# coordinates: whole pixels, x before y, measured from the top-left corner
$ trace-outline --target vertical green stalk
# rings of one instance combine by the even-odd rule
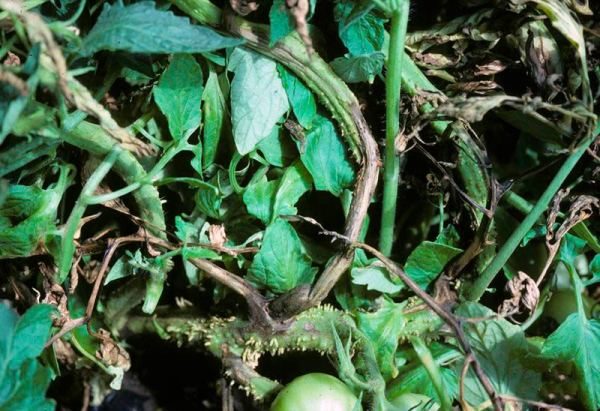
[[[586,151],[587,148],[595,141],[595,137],[600,133],[600,123],[593,134],[581,144],[576,150],[571,153],[552,180],[535,205],[517,228],[506,241],[496,256],[472,285],[466,290],[465,295],[466,299],[473,301],[479,300],[489,285],[508,260],[518,246],[525,235],[533,226],[547,208],[550,202],[562,185],[570,173]]]
[[[407,29],[409,9],[409,0],[403,0],[399,6],[394,8],[391,19],[391,27],[386,79],[386,142],[384,164],[384,182],[383,205],[379,243],[379,248],[384,255],[389,256],[391,252],[393,240],[401,161],[405,160],[403,156],[397,156],[395,150],[395,140],[400,128],[400,98],[402,78],[402,62],[404,55],[404,47]]]
[[[89,199],[116,162],[122,151],[117,143],[89,178],[82,190],[78,200],[74,206],[66,224],[62,240],[62,247],[59,265],[58,283],[62,284],[65,280],[71,269],[75,249],[74,238],[82,218],[88,205]]]
[[[448,391],[444,385],[444,383],[440,368],[436,362],[432,354],[426,344],[421,337],[416,336],[409,338],[418,357],[428,374],[441,403],[441,411],[452,411],[452,401],[449,395]]]

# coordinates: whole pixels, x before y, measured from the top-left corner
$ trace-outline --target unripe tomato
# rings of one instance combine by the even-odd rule
[[[338,379],[330,375],[322,373],[310,373],[296,378],[286,386],[283,389],[277,396],[271,406],[271,411],[353,411],[356,404],[356,410],[362,410],[358,399],[346,385]]]
[[[577,304],[573,290],[569,289],[563,289],[554,292],[549,300],[544,307],[544,315],[551,317],[559,323],[561,323],[571,314],[577,312]],[[588,318],[590,318],[594,301],[589,297],[584,294],[583,297],[583,304],[585,313]]]

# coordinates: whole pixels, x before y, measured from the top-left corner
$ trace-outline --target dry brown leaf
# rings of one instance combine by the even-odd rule
[[[475,65],[476,69],[474,73],[475,76],[491,76],[503,71],[507,68],[507,64],[504,63],[500,60],[496,59],[487,63],[479,65]]]
[[[21,60],[19,56],[9,51],[8,51],[7,55],[2,64],[6,66],[17,66],[21,64]]]
[[[535,281],[524,272],[519,271],[517,275],[507,282],[506,291],[510,294],[510,298],[506,299],[498,309],[499,314],[505,317],[523,313],[531,313],[536,307],[540,297],[540,293]]]
[[[252,12],[257,10],[259,7],[259,3],[254,0],[230,0],[230,4],[232,9],[238,14],[242,16],[245,16]]]
[[[101,340],[99,351],[96,352],[96,357],[105,363],[112,366],[118,367],[126,371],[130,368],[131,364],[130,357],[127,351],[112,339],[109,332],[100,328],[96,336]]]
[[[210,224],[208,228],[208,234],[209,240],[211,244],[217,247],[223,247],[227,239],[224,225],[214,225]]]

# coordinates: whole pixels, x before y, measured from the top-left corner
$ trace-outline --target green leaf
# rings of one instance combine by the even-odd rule
[[[268,181],[266,176],[262,176],[257,182],[248,186],[243,195],[243,201],[246,206],[248,213],[262,221],[265,225],[270,222],[273,215],[273,204],[276,190],[279,184],[277,180]]]
[[[201,118],[201,112],[200,108],[203,86],[202,69],[192,56],[183,54],[174,55],[169,65],[162,75],[158,84],[153,90],[155,102],[167,119],[171,135],[174,140],[186,139],[200,126]]]
[[[233,47],[242,44],[244,40],[222,36],[208,27],[191,24],[188,18],[176,16],[173,12],[156,9],[153,1],[143,1],[125,6],[120,1],[113,5],[105,4],[101,14],[93,28],[83,40],[81,51],[81,55],[88,56],[100,50],[122,50],[134,53],[202,53],[224,48]]]
[[[574,261],[577,256],[581,254],[585,251],[587,245],[586,241],[576,236],[570,234],[566,234],[564,238],[561,240],[561,244],[559,250],[558,256],[559,260],[569,265],[574,266]]]
[[[460,235],[455,226],[449,225],[436,237],[435,243],[441,244],[453,247],[458,247],[460,240]]]
[[[52,324],[50,315],[56,310],[51,305],[43,304],[38,304],[29,309],[18,321],[15,328],[12,340],[12,345],[6,353],[0,359],[0,363],[3,358],[10,369],[14,369],[20,366],[25,360],[34,358],[40,355],[50,335],[50,329]]]
[[[279,119],[288,111],[289,107],[283,86],[278,74],[275,62],[256,53],[237,47],[230,56],[229,67],[235,74],[231,87],[231,102],[233,134],[235,143],[239,153],[244,155],[254,150],[257,144],[269,135]]]
[[[246,190],[243,196],[243,200],[250,214],[260,219],[263,223],[268,224],[281,215],[294,215],[298,212],[294,206],[302,195],[311,188],[311,181],[310,176],[300,161],[291,166],[287,168],[283,176],[277,180],[270,181],[264,176],[256,183],[249,186]]]
[[[274,127],[270,134],[258,144],[258,148],[262,153],[269,164],[279,167],[282,167],[290,163],[292,159],[297,156],[297,152],[293,143],[289,138],[282,133],[280,127]]]
[[[284,220],[278,219],[266,229],[262,245],[259,252],[255,257],[248,272],[247,279],[261,287],[265,287],[275,293],[284,293],[301,284],[308,284],[312,282],[317,270],[311,266],[311,261],[304,250],[299,238],[292,226]]]
[[[563,361],[570,361],[574,364],[577,376],[580,382],[581,392],[581,399],[588,410],[592,411],[600,408],[600,358],[598,354],[600,347],[600,321],[594,319],[588,320],[577,312],[567,318],[554,333],[549,336],[542,349],[542,355],[548,358]]]
[[[293,19],[287,10],[286,1],[284,0],[274,0],[269,12],[270,27],[269,34],[270,46],[272,46],[278,41],[294,31],[295,27]]]
[[[292,166],[288,167],[282,177],[276,192],[273,208],[273,220],[280,215],[295,215],[297,212],[295,205],[300,198],[306,191],[310,190],[312,185],[310,176],[308,172],[301,162],[297,161]]]
[[[424,289],[441,273],[448,262],[464,250],[446,245],[428,241],[424,241],[410,254],[405,265],[404,270],[412,279],[416,281],[419,286]]]
[[[582,25],[580,24],[567,4],[558,0],[534,0],[538,8],[546,14],[550,19],[555,29],[562,33],[569,42],[576,48],[580,58],[585,63],[586,51],[585,40]]]
[[[24,94],[6,82],[0,82],[0,144],[2,144],[7,135],[11,132],[30,98],[35,92],[39,80],[39,76],[37,72],[40,52],[41,47],[40,43],[36,43],[29,52],[29,55],[20,73],[28,76],[26,82],[27,86],[27,90]]]
[[[593,277],[591,281],[594,283],[599,282],[600,282],[600,254],[596,254],[593,258],[589,265],[589,269],[592,276]]]
[[[381,372],[386,380],[397,376],[398,372],[394,359],[395,354],[397,349],[400,335],[405,325],[405,320],[403,314],[404,304],[398,304],[386,298],[382,298],[378,300],[380,304],[377,311],[369,313],[357,313],[357,326],[366,334],[376,350],[375,354]]]
[[[398,284],[390,280],[387,272],[384,267],[376,266],[371,266],[367,267],[356,267],[351,270],[352,283],[359,285],[366,285],[368,290],[374,290],[382,293],[393,294],[397,293],[404,288],[403,284]]]
[[[114,263],[104,281],[104,285],[116,280],[127,277],[135,273],[133,270],[127,263],[129,256],[122,256]],[[135,251],[139,253],[139,250]]]
[[[278,65],[278,70],[279,72],[292,109],[300,125],[306,129],[310,129],[317,115],[317,105],[316,100],[312,92],[304,84],[301,80],[281,65]]]
[[[335,19],[340,22],[339,29],[339,34],[340,38],[351,54],[355,56],[365,54],[381,51],[383,47],[385,39],[385,35],[384,20],[371,13],[366,13],[362,14],[356,18],[346,22],[347,17],[351,16],[354,6],[354,2],[346,1],[341,1],[337,3],[335,10]]]
[[[45,392],[53,375],[52,370],[41,365],[37,358],[42,352],[45,344],[49,338],[52,321],[51,314],[55,311],[54,307],[44,304],[33,305],[20,319],[9,307],[0,303],[0,382],[0,409],[14,411],[35,409],[54,410],[54,403],[45,398]]]
[[[225,122],[225,115],[227,110],[225,97],[221,88],[217,74],[212,67],[209,67],[209,74],[202,97],[202,109],[205,122],[203,130],[203,167],[206,168],[214,163]]]
[[[477,318],[475,322],[464,322],[466,335],[470,342],[476,357],[497,393],[530,400],[536,400],[541,383],[541,376],[538,372],[527,368],[528,362],[527,342],[524,334],[518,325],[514,325],[503,319],[496,319],[497,315],[488,308],[476,303],[465,303],[458,307],[455,314],[467,318]],[[476,406],[488,400],[488,397],[474,373],[470,370],[465,381],[465,398],[471,405]],[[463,364],[456,364],[456,371],[460,374]]]
[[[198,187],[195,197],[195,201],[197,209],[209,216],[216,219],[221,219],[221,205],[223,200],[223,196],[219,189],[215,186],[208,184],[207,185]]]
[[[301,153],[301,159],[304,164],[312,176],[317,190],[321,190],[328,191],[337,196],[341,194],[343,189],[351,185],[355,177],[355,172],[349,160],[345,147],[336,131],[332,122],[323,117],[319,116],[315,121],[315,125],[307,134],[303,153]]]
[[[337,58],[330,63],[334,71],[347,83],[354,83],[365,82],[372,83],[377,75],[379,75],[382,71],[385,59],[384,53],[379,52],[374,52],[374,53],[355,56],[346,56]]]
[[[270,28],[269,32],[270,46],[272,46],[278,41],[294,31],[295,29],[295,23],[293,17],[288,13],[285,0],[274,0],[269,12]],[[309,20],[314,12],[316,4],[316,0],[310,0],[310,9],[307,18]]]
[[[15,377],[20,380],[13,385],[13,390],[10,394],[10,397],[4,398],[0,392],[0,408],[4,411],[22,411],[26,410],[47,411],[54,411],[56,407],[54,401],[46,398],[45,393],[53,377],[52,369],[42,366],[36,359],[25,363],[18,372],[8,377],[3,383],[8,385],[15,381]]]
[[[61,166],[58,181],[50,188],[44,189],[34,186],[13,185],[9,186],[6,199],[0,206],[0,219],[2,228],[0,232],[0,259],[4,258],[25,257],[30,255],[45,245],[47,237],[56,231],[56,215],[60,201],[64,192],[70,184],[69,167]]]
[[[440,399],[427,370],[420,361],[410,361],[407,365],[399,369],[399,376],[388,384],[387,394],[389,398],[394,398],[406,393],[414,393],[424,395],[430,397],[440,404]],[[444,364],[450,364],[460,358],[462,354],[458,349],[435,342],[430,345],[430,349],[436,363],[440,368],[440,370],[444,387],[452,399],[458,398],[458,385],[459,383],[457,373],[451,368],[443,367]],[[403,353],[399,349],[399,355]]]

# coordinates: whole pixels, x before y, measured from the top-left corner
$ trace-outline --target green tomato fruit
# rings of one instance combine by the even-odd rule
[[[577,312],[577,304],[573,290],[569,289],[554,291],[549,301],[548,301],[544,307],[544,315],[548,316],[554,319],[559,323],[561,323],[571,314]],[[594,302],[592,299],[585,295],[583,295],[583,304],[585,313],[588,318],[590,318],[591,313]]]
[[[394,398],[390,401],[394,408],[394,411],[436,411],[440,408],[438,404],[434,402],[428,397],[424,395],[411,393],[404,393]]]
[[[271,406],[271,411],[362,411],[362,408],[357,398],[347,386],[340,380],[330,375],[322,373],[311,373],[296,378],[286,386],[283,389],[277,396]]]

